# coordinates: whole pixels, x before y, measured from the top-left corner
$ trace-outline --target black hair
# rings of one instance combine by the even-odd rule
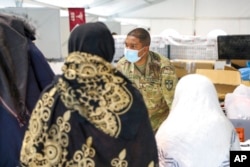
[[[150,46],[151,39],[150,36],[149,32],[145,29],[143,28],[136,28],[134,29],[127,34],[127,36],[133,36],[139,39],[140,41],[143,45],[144,46]]]

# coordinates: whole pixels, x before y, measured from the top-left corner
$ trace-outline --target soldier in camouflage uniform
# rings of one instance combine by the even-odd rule
[[[154,132],[156,132],[161,123],[165,120],[169,113],[174,94],[175,88],[178,80],[175,71],[174,67],[166,57],[149,50],[150,44],[150,35],[145,29],[141,28],[137,28],[129,32],[125,41],[124,57],[120,59],[117,63],[117,68],[133,82],[135,86],[139,89],[143,96],[146,104],[151,122]]]

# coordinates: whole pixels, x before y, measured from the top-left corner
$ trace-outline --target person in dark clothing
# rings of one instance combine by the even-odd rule
[[[63,73],[55,78],[52,84],[45,89],[38,101],[35,108],[32,113],[28,129],[25,134],[21,151],[20,161],[22,166],[39,166],[41,163],[44,166],[84,166],[107,167],[117,166],[130,167],[158,167],[158,161],[157,149],[153,131],[150,122],[146,106],[140,93],[125,76],[111,65],[115,51],[114,46],[114,40],[110,31],[103,22],[95,22],[80,25],[71,32],[69,39],[69,54],[66,58],[62,69]]]
[[[31,113],[42,91],[47,85],[51,83],[55,75],[39,48],[32,42],[36,39],[35,29],[26,19],[15,15],[5,14],[1,13],[0,16],[0,166],[9,167],[15,167],[20,164],[19,159],[20,151],[23,138]]]

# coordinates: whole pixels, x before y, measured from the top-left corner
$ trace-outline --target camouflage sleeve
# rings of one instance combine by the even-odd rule
[[[166,101],[169,107],[170,109],[171,107],[174,96],[175,88],[178,81],[177,75],[176,75],[174,66],[169,62],[171,61],[167,61],[162,64],[161,73],[161,87],[163,94],[164,98]]]
[[[115,66],[118,71],[122,71],[121,70],[120,68],[121,68],[120,64],[116,63]]]
[[[124,59],[122,58],[116,63],[115,67],[116,65],[116,69],[122,72],[123,72],[124,64]]]

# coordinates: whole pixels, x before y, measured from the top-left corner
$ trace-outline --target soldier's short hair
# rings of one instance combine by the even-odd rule
[[[139,39],[140,41],[143,45],[144,46],[150,46],[151,38],[149,33],[146,29],[142,28],[136,28],[134,29],[127,34],[127,36],[133,36]]]

